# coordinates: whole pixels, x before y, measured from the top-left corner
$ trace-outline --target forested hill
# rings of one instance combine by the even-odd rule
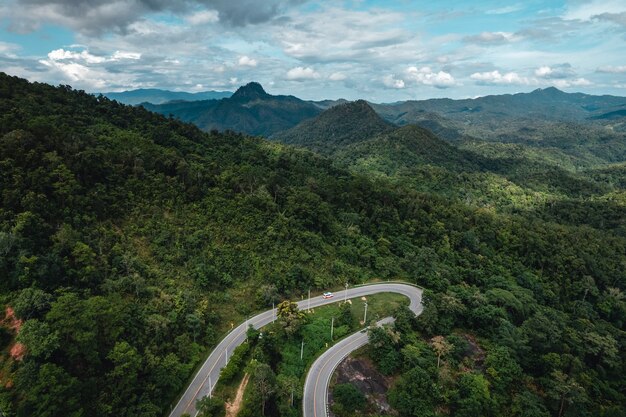
[[[169,116],[170,114],[184,121],[193,123],[206,131],[215,130],[231,130],[248,134],[268,137],[278,132],[286,130],[307,119],[315,116],[321,112],[320,108],[312,103],[304,101],[292,96],[274,96],[265,92],[261,85],[256,82],[252,82],[239,88],[231,97],[218,100],[210,100],[187,102],[175,102],[158,105],[144,103],[143,106],[149,110]]]
[[[445,410],[462,415],[534,415],[617,415],[624,409],[626,250],[626,240],[608,231],[599,232],[588,227],[497,214],[381,180],[354,175],[309,152],[237,134],[205,133],[191,125],[63,86],[57,88],[0,74],[0,300],[4,308],[0,333],[0,410],[7,416],[67,417],[100,416],[163,417],[206,351],[234,323],[282,298],[298,298],[309,289],[326,289],[373,279],[402,279],[426,286],[425,331],[445,335],[454,328],[471,335],[484,353],[497,357],[484,364],[463,362],[468,377],[450,373],[441,396],[428,397],[432,410]],[[387,357],[388,363],[402,366],[409,382],[421,362],[413,353],[425,349],[417,339],[404,338]],[[398,388],[398,398],[420,400],[408,382]],[[287,403],[289,397],[274,395],[267,401]],[[298,409],[273,406],[290,416]],[[415,405],[405,402],[396,406],[406,411]],[[268,335],[264,344],[280,343]]]
[[[366,140],[378,134],[391,131],[395,127],[378,116],[365,100],[356,101],[340,104],[327,109],[315,118],[304,121],[293,128],[273,136],[273,139],[286,143],[302,146],[324,153],[328,153],[340,147]]]

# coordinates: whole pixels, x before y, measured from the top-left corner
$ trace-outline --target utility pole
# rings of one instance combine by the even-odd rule
[[[273,300],[272,305],[272,317],[274,321],[276,319],[275,304]]]
[[[310,289],[309,287],[308,293],[308,297],[307,312],[310,312]]]
[[[304,340],[302,340],[301,348],[300,359],[303,360],[303,352]]]
[[[330,332],[331,342],[333,339],[334,323],[334,317],[332,317],[331,320],[331,334]]]
[[[347,293],[348,285],[349,285],[347,281],[345,284],[344,302],[347,302]]]
[[[225,352],[225,360],[227,366],[228,363],[228,352],[226,347]]]
[[[366,320],[367,316],[367,310],[368,304],[366,301],[364,304],[365,307],[364,312],[364,324],[367,328],[367,324]]]
[[[211,377],[209,374],[209,398],[212,398],[212,384]]]

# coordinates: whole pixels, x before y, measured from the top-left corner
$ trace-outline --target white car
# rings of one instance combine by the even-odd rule
[[[325,299],[328,299],[333,297],[333,293],[331,292],[326,292],[321,296]]]

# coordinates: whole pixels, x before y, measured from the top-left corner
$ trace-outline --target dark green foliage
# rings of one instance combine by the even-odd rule
[[[399,341],[400,335],[390,327],[373,327],[368,330],[369,336],[369,346],[371,351],[371,355],[374,359],[382,373],[386,375],[390,374],[399,367],[401,356],[397,349]]]
[[[225,414],[225,410],[224,401],[221,399],[213,396],[213,397],[206,396],[196,402],[196,408],[199,412],[198,417],[223,417]]]
[[[393,390],[389,394],[390,403],[404,416],[424,416],[426,417],[435,416],[434,408],[439,395],[439,389],[435,381],[429,373],[420,367],[416,366],[404,374]]]
[[[247,354],[249,350],[250,345],[248,343],[244,343],[234,349],[234,351],[230,353],[228,364],[221,370],[220,375],[220,382],[227,383],[235,376],[241,371],[243,364],[243,359]]]
[[[343,410],[338,414],[343,415],[350,415],[354,412],[363,409],[366,404],[366,400],[364,394],[354,385],[350,383],[343,384],[338,384],[333,387],[333,396],[336,403],[339,407],[339,410]]]
[[[365,100],[360,100],[343,104],[332,107],[313,119],[305,121],[291,129],[274,135],[272,139],[285,143],[302,146],[324,153],[329,153],[337,148],[366,140],[378,134],[392,130],[392,125],[379,117]]]
[[[339,305],[339,316],[335,321],[335,325],[339,327],[340,326],[344,326],[353,327],[354,323],[354,317],[351,310],[352,306],[351,303],[344,302]]]

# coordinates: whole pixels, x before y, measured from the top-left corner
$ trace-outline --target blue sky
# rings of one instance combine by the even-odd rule
[[[249,81],[259,81],[272,94],[290,94],[309,99],[336,98],[363,98],[377,102],[438,97],[464,98],[492,94],[523,92],[555,85],[562,90],[626,96],[626,0],[556,1],[383,1],[377,0],[329,1],[283,0],[0,0],[0,70],[35,81],[69,85],[91,92],[118,91],[137,88],[162,88],[187,91],[232,90]]]

